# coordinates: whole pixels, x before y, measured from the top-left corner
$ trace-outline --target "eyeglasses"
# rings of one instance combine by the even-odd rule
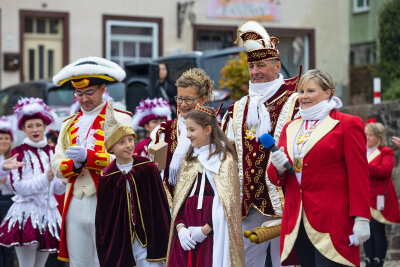
[[[189,105],[189,106],[193,104],[194,100],[201,98],[203,97],[191,98],[184,98],[176,96],[174,97],[177,104],[182,104],[184,100],[184,102],[188,105]]]
[[[101,87],[97,87],[97,89],[93,89],[83,92],[79,92],[75,90],[77,89],[75,89],[73,94],[78,98],[82,98],[85,94],[88,97],[92,97],[94,95],[95,91],[96,91]]]

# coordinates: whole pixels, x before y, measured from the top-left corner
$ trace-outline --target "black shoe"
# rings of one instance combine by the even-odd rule
[[[365,259],[366,267],[373,267],[373,264],[372,264],[370,259],[367,257],[365,257]]]
[[[371,266],[376,267],[383,267],[384,261],[383,259],[375,258],[374,257],[373,265]]]

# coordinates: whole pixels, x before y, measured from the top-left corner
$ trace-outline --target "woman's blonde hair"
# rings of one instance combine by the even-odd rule
[[[198,68],[194,68],[186,71],[180,76],[176,82],[176,86],[179,87],[193,87],[197,89],[197,93],[199,97],[207,96],[208,101],[211,98],[212,94],[214,81],[212,81],[210,77],[206,74],[204,70]]]
[[[365,126],[365,130],[369,130],[371,131],[373,135],[377,137],[379,141],[379,146],[387,146],[387,142],[386,131],[385,127],[380,123],[378,122],[376,123],[369,123]]]
[[[326,72],[322,71],[318,69],[313,69],[308,71],[303,75],[301,77],[298,85],[298,89],[303,87],[308,81],[312,80],[318,84],[322,89],[323,91],[327,91],[328,89],[332,89],[331,90],[330,100],[336,93],[335,87],[335,83],[332,77]]]

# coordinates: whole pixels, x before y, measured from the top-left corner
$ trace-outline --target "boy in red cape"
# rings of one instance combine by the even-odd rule
[[[96,215],[96,243],[100,266],[116,266],[120,267],[143,266],[164,266],[163,262],[166,258],[170,220],[169,208],[165,192],[163,188],[160,175],[156,166],[149,158],[133,155],[134,146],[136,135],[132,127],[132,120],[128,119],[114,124],[111,136],[106,139],[106,148],[117,157],[103,171],[98,183],[97,198],[98,196]]]

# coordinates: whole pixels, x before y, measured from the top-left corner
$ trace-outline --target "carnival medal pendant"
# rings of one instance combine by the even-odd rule
[[[248,139],[252,140],[256,138],[256,136],[257,126],[251,126],[250,129],[246,129],[245,134],[246,136],[243,138]]]
[[[303,160],[302,158],[296,158],[294,161],[294,165],[293,167],[296,173],[300,173],[302,172]]]

